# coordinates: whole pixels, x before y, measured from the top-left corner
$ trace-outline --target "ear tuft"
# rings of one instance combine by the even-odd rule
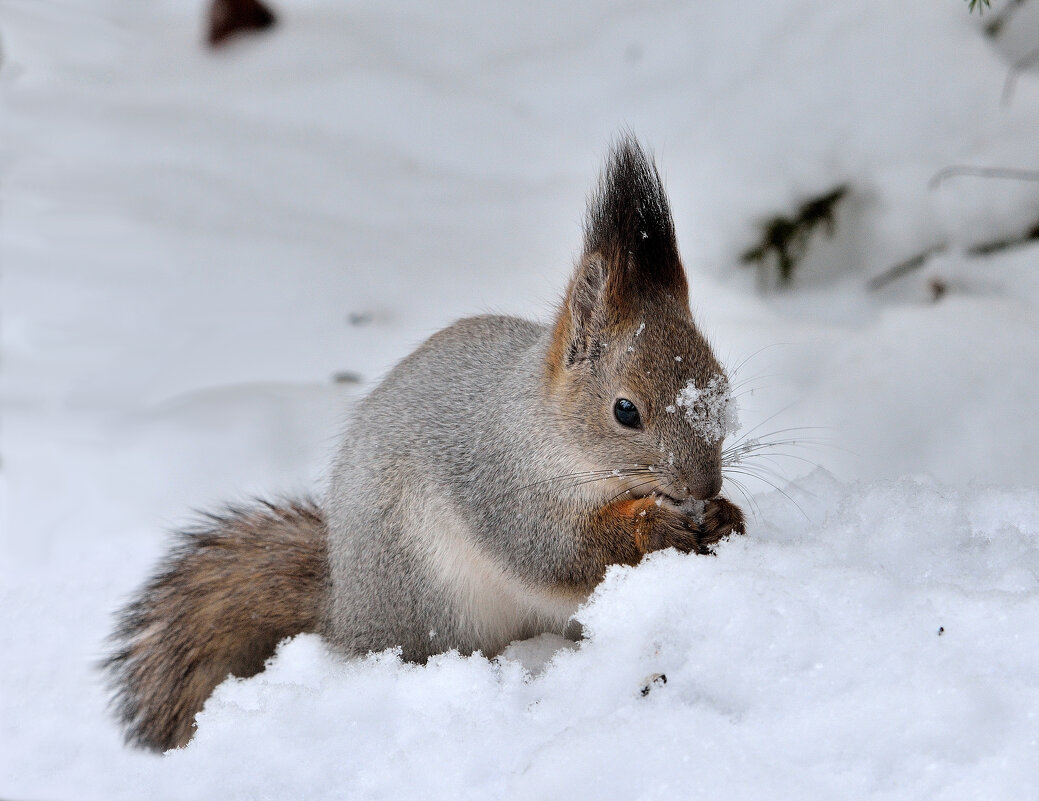
[[[647,308],[657,308],[660,301],[672,298],[681,304],[670,304],[668,313],[688,312],[688,287],[678,251],[669,205],[656,167],[634,137],[626,134],[612,146],[597,189],[590,198],[585,227],[585,245],[555,324],[548,359],[549,375],[562,375],[561,369],[598,361],[613,328],[620,329],[643,317]]]
[[[626,133],[611,147],[598,187],[590,199],[585,226],[585,255],[598,254],[608,262],[612,293],[616,302],[653,287],[683,298],[687,298],[688,287],[678,251],[669,203],[659,174],[652,160],[633,136]]]

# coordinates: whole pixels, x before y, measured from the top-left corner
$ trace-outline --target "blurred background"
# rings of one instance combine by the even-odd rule
[[[549,319],[579,250],[584,204],[610,140],[629,128],[655,153],[670,194],[697,319],[740,386],[744,430],[777,446],[745,489],[765,495],[819,468],[850,484],[915,476],[947,486],[1039,487],[1039,181],[1039,2],[995,2],[972,13],[961,0],[774,0],[770,2],[362,2],[358,0],[272,0],[273,27],[212,34],[210,5],[192,0],[0,0],[0,536],[4,577],[0,650],[12,655],[0,673],[0,771],[23,778],[12,788],[62,787],[40,777],[73,776],[85,765],[144,759],[121,751],[89,662],[100,655],[111,612],[138,583],[189,510],[257,494],[320,490],[338,431],[355,400],[425,337],[458,317],[490,311]],[[64,714],[61,731],[32,734],[35,719]]]

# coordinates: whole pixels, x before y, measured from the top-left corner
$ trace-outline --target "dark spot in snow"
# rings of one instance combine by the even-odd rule
[[[246,32],[256,32],[268,29],[276,24],[277,18],[273,11],[258,0],[212,0],[209,10],[208,41],[211,47],[217,47],[236,34]]]
[[[339,384],[358,384],[362,383],[362,378],[360,374],[350,371],[341,371],[333,374],[332,378],[333,382]]]

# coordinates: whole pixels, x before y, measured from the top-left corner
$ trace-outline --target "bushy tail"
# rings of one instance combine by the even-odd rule
[[[282,638],[317,629],[328,590],[327,531],[322,511],[309,500],[278,505],[263,503],[247,508],[230,508],[224,514],[207,516],[199,527],[182,532],[174,549],[136,597],[120,614],[118,627],[111,639],[117,650],[103,664],[114,692],[114,708],[125,727],[127,742],[158,750],[182,746],[191,739],[195,717],[214,687],[230,674],[246,677],[259,672]]]

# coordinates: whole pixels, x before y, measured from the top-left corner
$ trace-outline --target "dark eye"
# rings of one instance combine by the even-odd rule
[[[639,428],[641,425],[641,418],[638,410],[634,404],[629,400],[625,398],[620,398],[615,402],[614,409],[614,415],[618,422],[627,427],[634,428]]]

